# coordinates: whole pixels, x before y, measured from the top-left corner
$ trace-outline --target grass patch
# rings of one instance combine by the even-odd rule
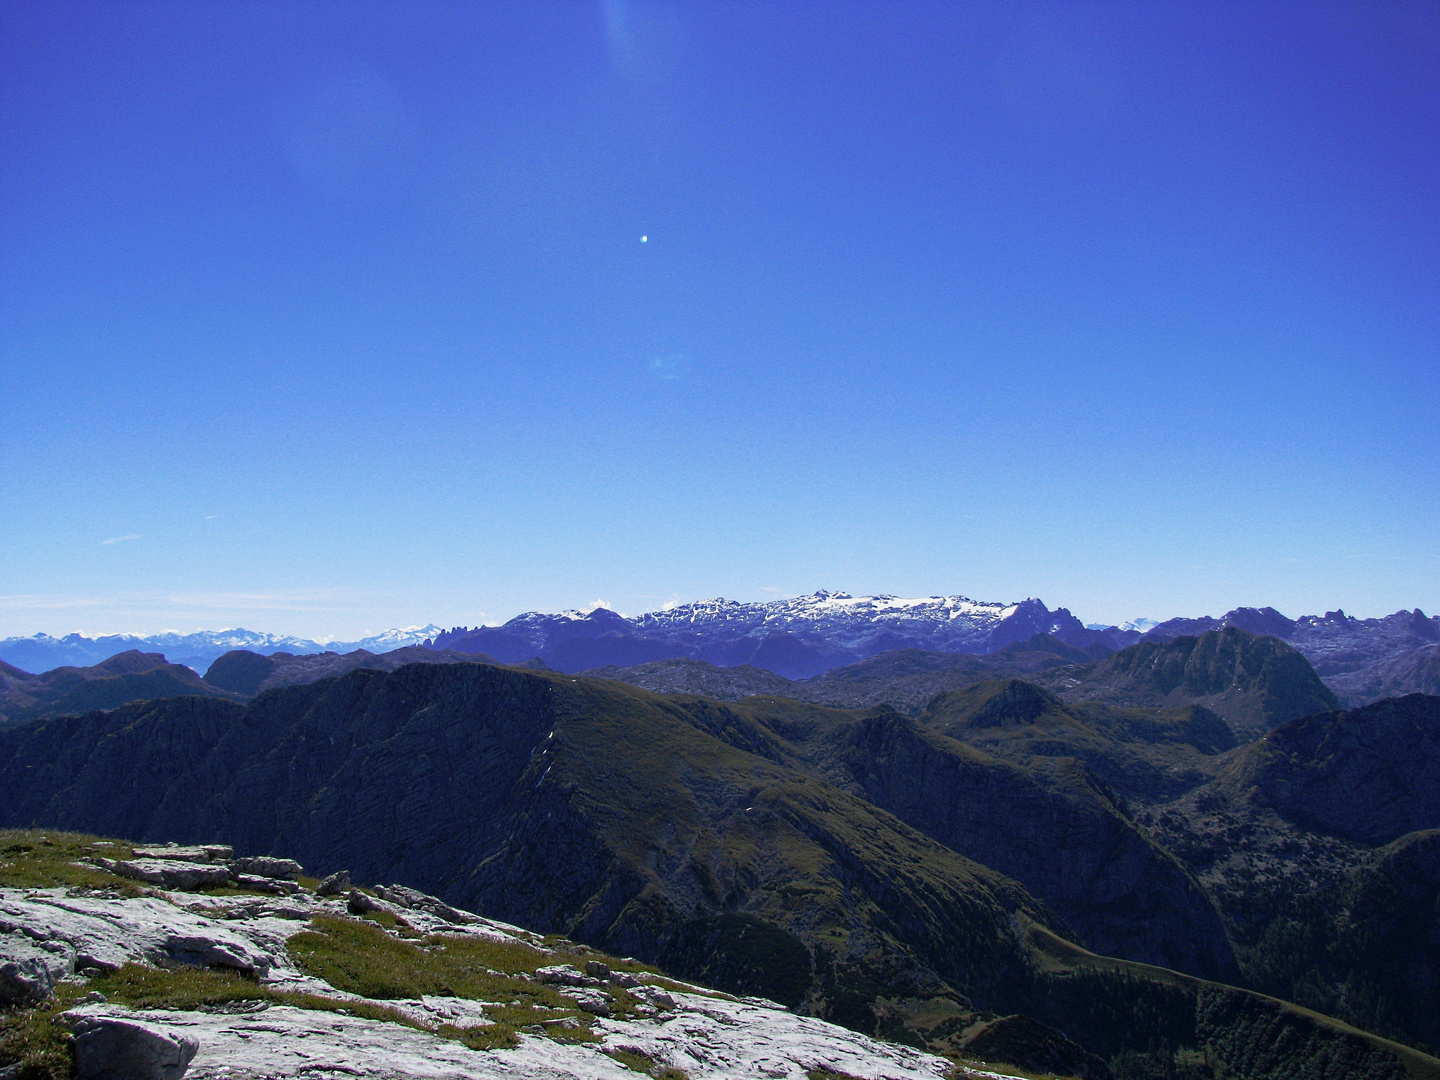
[[[428,1031],[425,1025],[397,1010],[370,1002],[333,999],[313,994],[274,990],[238,972],[192,967],[160,969],[129,963],[114,972],[91,979],[84,989],[101,991],[107,1001],[134,1009],[166,1009],[180,1011],[205,1011],[239,1001],[259,1001],[311,1010],[340,1012],[367,1019],[398,1023]]]
[[[85,834],[30,830],[0,830],[0,886],[18,888],[43,888],[68,887],[116,890],[127,896],[140,896],[145,889],[141,884],[117,876],[81,861],[99,856],[120,859],[132,858],[133,850],[130,844],[104,840]]]
[[[493,1003],[483,1010],[500,1030],[471,1029],[457,1037],[472,1046],[471,1038],[508,1046],[506,1033],[537,1027],[546,1035],[560,1042],[597,1042],[588,1017],[551,986],[519,977],[555,959],[543,951],[523,943],[436,934],[417,941],[397,939],[370,921],[321,914],[310,921],[311,928],[291,937],[287,947],[301,969],[340,990],[376,1000],[418,998],[428,995],[452,996]],[[612,1012],[631,1013],[638,1002],[618,987],[612,994]],[[569,1020],[575,1027],[555,1022]]]
[[[653,1058],[635,1047],[618,1047],[601,1051],[608,1056],[630,1069],[658,1080],[689,1080],[688,1074],[683,1070],[675,1067],[662,1065]]]
[[[72,1006],[85,991],[75,984],[62,984],[56,988],[58,997],[37,1008],[12,1011],[0,1011],[0,1068],[20,1063],[19,1080],[70,1080],[72,1073],[72,1060],[67,1038],[68,1030],[57,1021],[59,1014]]]
[[[506,1025],[498,1024],[460,1029],[447,1026],[440,1029],[439,1033],[446,1037],[454,1039],[475,1050],[485,1051],[497,1049],[512,1049],[519,1045],[519,1037],[514,1029]]]
[[[519,1030],[530,1029],[546,1035],[557,1042],[590,1043],[601,1041],[591,1028],[587,1015],[574,1008],[557,1008],[521,1003],[510,1003],[485,1007],[484,1011],[497,1025]]]
[[[445,974],[424,951],[409,942],[398,939],[371,922],[335,916],[317,916],[309,923],[312,928],[290,937],[288,950],[305,972],[322,979],[338,990],[374,999],[398,999],[455,993],[445,979]]]
[[[633,1071],[649,1074],[656,1064],[654,1059],[635,1048],[615,1048],[602,1051],[607,1055]]]

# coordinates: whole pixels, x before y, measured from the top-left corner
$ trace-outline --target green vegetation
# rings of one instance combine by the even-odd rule
[[[431,994],[496,1003],[485,1007],[485,1014],[497,1023],[494,1028],[469,1029],[457,1037],[475,1048],[512,1044],[515,1031],[539,1032],[559,1042],[596,1042],[589,1017],[550,985],[517,977],[565,960],[564,956],[519,942],[443,935],[403,941],[369,921],[335,916],[317,916],[309,929],[291,937],[287,948],[302,969],[341,991],[376,1000],[415,999]],[[611,1015],[620,1018],[633,1014],[638,1002],[623,988],[610,987]],[[614,970],[641,970],[641,966],[585,949],[580,960],[600,958]]]
[[[603,1050],[605,1054],[634,1071],[651,1077],[655,1080],[690,1080],[685,1070],[660,1064],[653,1058],[635,1047],[621,1047]]]
[[[124,859],[132,857],[133,847],[129,844],[70,832],[38,832],[31,830],[0,830],[0,886],[22,888],[71,887],[115,890],[122,895],[135,896],[144,894],[144,887],[136,882],[118,877],[100,868],[80,861],[97,857]]]
[[[72,1061],[67,1039],[67,1030],[58,1020],[60,1013],[71,1007],[85,991],[74,985],[57,987],[57,997],[39,1008],[8,1011],[0,1010],[0,1068],[20,1063],[19,1080],[71,1080]]]

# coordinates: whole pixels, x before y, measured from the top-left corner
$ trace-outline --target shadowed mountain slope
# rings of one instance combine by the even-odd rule
[[[1210,976],[1233,977],[1236,969],[1217,914],[1182,865],[1139,831],[1106,785],[1073,761],[1047,762],[1044,769],[1031,769],[996,758],[883,706],[862,714],[808,706],[782,699],[754,698],[730,705],[677,698],[698,724],[728,743],[806,771],[861,796],[964,855],[1013,877],[1062,917],[1092,949]]]
[[[1220,717],[1201,706],[1189,705],[1171,709],[1122,709],[1094,702],[1067,702],[1041,687],[1017,680],[991,680],[936,696],[921,717],[922,722],[947,735],[998,756],[1033,767],[1046,760],[1072,758],[1128,799],[1152,802],[1173,798],[1211,779],[1217,767],[1215,756],[1237,746],[1235,733]]]
[[[340,654],[334,652],[294,655],[285,652],[263,655],[237,649],[216,659],[205,673],[204,680],[210,685],[247,697],[274,688],[312,682],[345,674],[356,669],[391,671],[411,663],[447,664],[464,662],[495,663],[490,657],[447,650],[436,650],[420,646],[408,646],[378,655],[362,649]]]
[[[1440,644],[1429,644],[1415,647],[1374,661],[1367,665],[1328,676],[1325,681],[1343,702],[1353,706],[1389,697],[1400,697],[1412,693],[1440,696]]]
[[[1297,718],[1230,754],[1215,780],[1172,803],[1137,815],[1196,875],[1223,915],[1247,984],[1432,1050],[1440,1047],[1440,1015],[1427,1006],[1440,996],[1440,957],[1432,927],[1440,888],[1434,831],[1440,828],[1440,698],[1414,695],[1353,709]]]
[[[1290,721],[1247,749],[1220,775],[1217,786],[1236,796],[1268,807],[1294,823],[1368,845],[1383,844],[1409,832],[1440,827],[1440,697],[1415,694],[1346,711],[1329,712]]]
[[[0,725],[21,723],[41,717],[112,708],[134,701],[185,695],[228,697],[225,691],[206,683],[188,667],[167,663],[163,655],[133,651],[118,654],[93,667],[63,667],[35,676],[5,664],[0,670]]]
[[[707,965],[705,920],[742,914],[759,920],[771,945],[796,961],[778,975],[762,956],[729,974],[768,994],[855,1021],[880,985],[912,997],[951,992],[1008,1002],[1023,991],[1027,962],[1009,926],[1012,912],[1043,913],[1017,884],[950,851],[863,801],[805,774],[727,746],[698,728],[664,699],[617,684],[464,664],[412,665],[392,674],[358,670],[338,679],[265,693],[248,707],[189,698],[29,725],[0,743],[0,777],[19,784],[3,812],[11,823],[39,821],[111,831],[123,821],[139,836],[214,837],[248,850],[287,850],[318,870],[348,867],[364,880],[393,876],[497,915],[688,968]]]

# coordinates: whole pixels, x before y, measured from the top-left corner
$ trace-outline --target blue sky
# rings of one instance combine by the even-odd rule
[[[1034,594],[1091,622],[1219,612],[1240,604],[1375,615],[1440,600],[1440,5],[1424,4],[328,4],[0,3],[0,635],[233,627],[346,637],[399,624],[497,622],[520,611],[606,603],[632,613],[703,596],[761,599],[822,589],[1010,600]]]

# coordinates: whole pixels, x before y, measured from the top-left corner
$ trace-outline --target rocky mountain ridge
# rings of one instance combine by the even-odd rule
[[[1377,619],[1356,619],[1339,610],[1291,620],[1272,608],[1236,608],[1222,616],[1171,619],[1145,629],[1085,626],[1065,608],[1052,611],[1036,598],[1009,604],[974,601],[962,596],[918,598],[860,597],[823,591],[804,597],[753,604],[713,598],[627,619],[605,609],[549,615],[528,612],[499,627],[455,628],[434,638],[435,647],[482,652],[509,664],[538,657],[554,669],[573,672],[609,667],[625,668],[675,659],[696,659],[721,667],[751,666],[794,680],[807,679],[890,651],[905,650],[986,656],[1043,634],[1069,647],[1116,652],[1140,641],[1162,642],[1230,627],[1282,639],[1306,657],[1343,703],[1355,706],[1394,693],[1428,692],[1440,679],[1440,617],[1427,617],[1418,608]]]
[[[1052,690],[1068,702],[1092,701],[1125,708],[1175,708],[1196,705],[1210,709],[1248,737],[1292,718],[1337,707],[1339,702],[1297,650],[1272,637],[1261,637],[1236,628],[1225,628],[1190,637],[1140,642],[1114,653],[1097,646],[1079,650],[1049,635],[1039,635],[986,656],[895,650],[803,680],[791,680],[753,667],[719,668],[698,660],[671,660],[636,666],[599,668],[585,674],[619,680],[662,693],[691,693],[723,700],[738,700],[754,694],[770,694],[833,707],[862,708],[885,705],[919,717],[937,695],[994,679],[1022,679]]]

